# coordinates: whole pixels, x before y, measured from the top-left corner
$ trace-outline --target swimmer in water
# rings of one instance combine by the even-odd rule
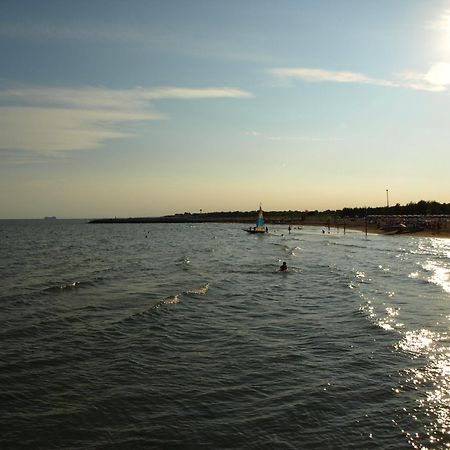
[[[283,263],[280,267],[279,271],[286,271],[288,270],[286,262],[283,262]]]

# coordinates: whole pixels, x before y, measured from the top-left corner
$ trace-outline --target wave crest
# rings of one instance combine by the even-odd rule
[[[207,292],[209,288],[209,283],[205,283],[205,284],[200,286],[196,288],[190,289],[183,292],[186,294],[205,295]]]

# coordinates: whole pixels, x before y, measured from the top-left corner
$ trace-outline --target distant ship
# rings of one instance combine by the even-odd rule
[[[45,215],[44,220],[55,220],[57,219],[56,216],[46,216]]]
[[[267,233],[268,231],[267,227],[264,226],[264,221],[262,208],[260,203],[260,207],[258,212],[258,216],[256,222],[256,226],[254,227],[249,227],[248,229],[244,229],[245,232],[257,234],[260,233]]]

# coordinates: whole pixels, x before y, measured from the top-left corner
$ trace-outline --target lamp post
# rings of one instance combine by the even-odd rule
[[[365,208],[365,232],[366,238],[368,233],[368,228],[367,213],[367,205]]]
[[[386,190],[387,205],[387,208],[389,208],[389,192],[387,188]]]

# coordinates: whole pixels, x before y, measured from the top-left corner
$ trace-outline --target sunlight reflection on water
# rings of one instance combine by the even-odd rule
[[[431,272],[433,274],[427,279],[432,283],[442,287],[447,293],[450,293],[450,268],[443,264],[433,261],[427,261],[423,268],[427,271]]]
[[[412,407],[403,408],[403,412],[399,414],[396,423],[412,447],[417,449],[450,448],[450,350],[448,333],[450,316],[448,315],[450,286],[450,239],[421,239],[410,243],[409,252],[402,248],[401,253],[396,255],[404,265],[409,264],[410,269],[406,276],[410,281],[398,286],[394,292],[378,289],[370,291],[361,282],[361,273],[355,271],[353,284],[359,282],[357,286],[361,289],[361,297],[364,301],[359,309],[373,324],[390,333],[398,333],[398,339],[394,345],[394,350],[403,354],[411,359],[411,366],[401,372],[399,384],[393,388],[393,392],[401,398],[408,398],[413,391],[417,397]],[[396,302],[403,301],[405,294],[416,301],[425,319],[420,321],[416,312],[406,311]],[[428,296],[435,297],[435,292],[431,288],[431,284],[443,290],[443,296],[439,308],[431,311],[432,306]],[[414,291],[420,282],[426,282],[430,287],[425,295]],[[434,321],[437,313],[446,320]],[[419,323],[423,323],[424,327],[416,328]],[[414,266],[420,269],[415,271]]]
[[[414,359],[423,356],[429,361],[423,368],[407,370],[408,374],[404,385],[416,388],[421,387],[425,392],[417,401],[421,413],[426,419],[423,423],[424,437],[433,447],[442,448],[442,446],[450,447],[450,382],[448,378],[450,374],[450,348],[441,346],[440,342],[448,340],[446,333],[437,333],[424,329],[411,332],[407,332],[404,338],[398,342],[397,348],[409,353]],[[426,448],[417,439],[419,435],[408,435],[409,439],[414,448]]]

